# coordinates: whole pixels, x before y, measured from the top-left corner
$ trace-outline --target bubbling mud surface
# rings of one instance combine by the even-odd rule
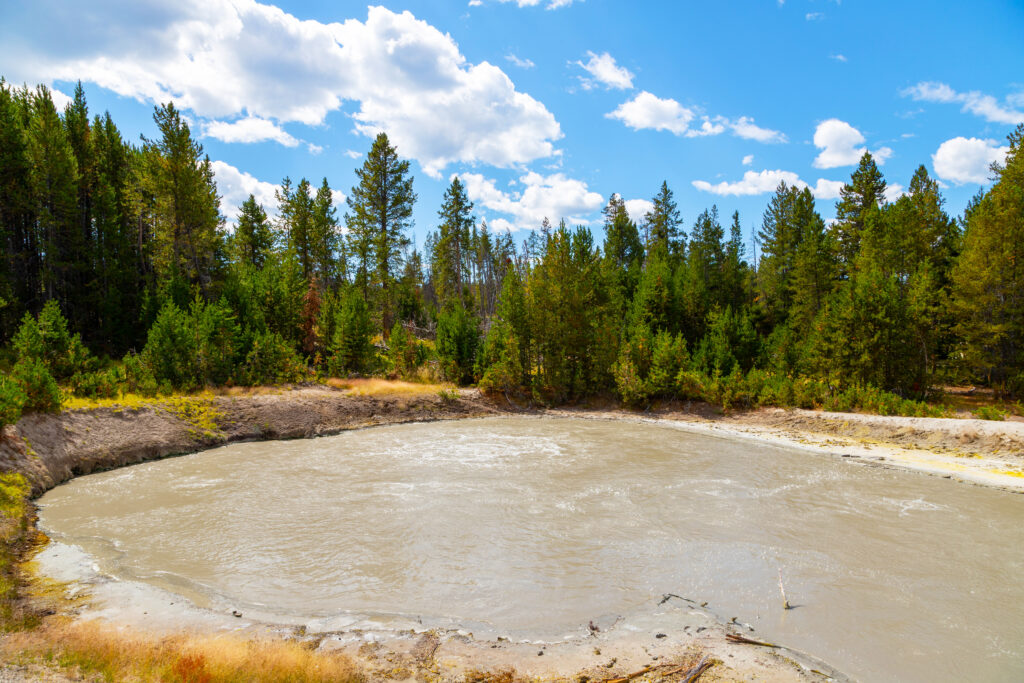
[[[854,677],[870,680],[1022,680],[1024,672],[1024,496],[784,448],[749,439],[728,439],[693,433],[681,425],[556,418],[509,417],[381,427],[310,440],[237,444],[202,453],[81,477],[42,496],[40,526],[59,542],[84,549],[103,571],[179,594],[201,607],[329,632],[364,623],[386,628],[463,627],[479,637],[556,640],[585,634],[590,621],[614,628],[672,593],[704,603],[722,618],[752,624],[760,636],[813,654]],[[777,577],[780,568],[792,610],[782,610]]]

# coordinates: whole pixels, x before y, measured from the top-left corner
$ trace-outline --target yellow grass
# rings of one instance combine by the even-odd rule
[[[186,683],[239,682],[279,682],[300,683],[329,681],[341,683],[363,681],[363,677],[350,660],[341,655],[315,652],[302,642],[269,639],[249,640],[227,635],[176,635],[161,638],[112,630],[91,622],[65,624],[51,623],[32,631],[12,634],[6,639],[0,653],[9,661],[47,664],[112,681],[153,681]]]
[[[278,394],[288,388],[280,386],[259,386],[231,387],[223,386],[191,393],[185,392],[176,392],[169,396],[152,396],[148,397],[132,393],[123,394],[117,398],[81,398],[67,394],[62,403],[62,410],[88,410],[100,408],[111,408],[134,409],[163,405],[169,401],[191,398],[200,399],[210,399],[218,397],[240,397]]]
[[[344,379],[332,378],[327,380],[326,384],[332,388],[344,390],[351,394],[359,396],[406,395],[422,395],[437,394],[443,390],[450,391],[455,390],[454,384],[418,383],[399,380],[390,380],[378,378],[372,378]]]

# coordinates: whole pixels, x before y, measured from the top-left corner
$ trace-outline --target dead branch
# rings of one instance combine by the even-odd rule
[[[744,644],[749,644],[772,648],[776,648],[781,646],[766,642],[751,639],[739,634],[730,633],[726,635],[726,640],[733,643]]]
[[[782,594],[783,604],[784,610],[788,610],[792,608],[791,607],[786,596],[783,584],[781,572],[781,568],[778,569],[778,580],[781,596]]]

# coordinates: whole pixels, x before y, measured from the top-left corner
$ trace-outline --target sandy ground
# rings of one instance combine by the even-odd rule
[[[894,417],[768,409],[725,415],[705,405],[669,404],[643,413],[595,406],[545,411],[517,407],[502,399],[492,402],[474,390],[464,390],[456,400],[431,393],[402,393],[365,396],[320,386],[266,394],[203,399],[212,422],[201,424],[166,407],[110,408],[26,416],[0,439],[0,470],[18,470],[29,476],[37,494],[77,475],[245,440],[311,437],[375,425],[521,412],[603,419],[668,422],[680,429],[783,444],[807,450],[812,455],[855,458],[869,465],[903,468],[1024,493],[1024,422]],[[626,622],[607,621],[558,642],[481,641],[462,631],[385,630],[358,623],[344,630],[322,633],[199,609],[174,594],[104,575],[77,549],[53,542],[35,558],[42,574],[68,583],[69,609],[83,619],[99,619],[128,629],[162,633],[185,628],[213,632],[238,631],[255,637],[272,636],[308,639],[319,649],[345,651],[364,667],[371,679],[465,681],[468,672],[514,669],[521,675],[542,680],[606,680],[653,668],[635,680],[658,680],[695,655],[712,657],[716,663],[700,680],[844,680],[843,675],[813,657],[784,648],[732,643],[725,638],[729,633],[760,639],[753,630],[683,596],[672,596]],[[43,673],[19,667],[0,667],[0,681],[38,680]]]
[[[662,409],[640,412],[609,409],[559,409],[548,413],[592,419],[623,419],[640,422],[667,422],[679,428],[702,433],[771,442],[820,454],[853,459],[870,465],[910,470],[1024,494],[1024,422],[965,419],[903,417],[768,408],[727,415],[717,414],[706,406],[687,409],[671,406]]]

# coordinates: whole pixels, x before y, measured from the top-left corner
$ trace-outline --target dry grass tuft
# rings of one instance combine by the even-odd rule
[[[298,683],[326,682],[353,683],[366,680],[350,660],[343,656],[312,651],[300,643],[274,639],[244,640],[234,636],[179,635],[160,638],[111,630],[92,622],[63,624],[52,622],[35,630],[10,635],[0,653],[7,659],[42,663],[109,680],[158,681],[172,683],[248,682],[259,683],[281,682]]]
[[[345,379],[331,378],[325,383],[332,388],[344,390],[356,396],[437,395],[442,389],[451,389],[454,387],[448,385],[432,383],[418,383],[399,380],[390,380],[378,378],[365,378]]]

